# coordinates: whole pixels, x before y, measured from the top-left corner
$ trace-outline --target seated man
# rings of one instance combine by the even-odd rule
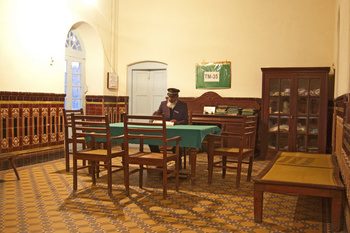
[[[188,112],[187,103],[178,100],[178,94],[181,90],[174,88],[168,88],[167,91],[168,91],[167,96],[167,100],[161,102],[159,107],[157,111],[153,113],[155,114],[153,115],[160,115],[164,113],[167,121],[174,122],[175,125],[187,125],[188,123]],[[151,151],[154,152],[160,152],[159,147],[155,145],[149,145]],[[173,147],[172,151],[175,152],[175,147]],[[181,149],[180,151],[180,157],[181,159]],[[180,164],[181,164],[181,160],[180,159]]]

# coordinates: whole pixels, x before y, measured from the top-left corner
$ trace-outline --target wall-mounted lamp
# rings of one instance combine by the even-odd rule
[[[52,66],[54,61],[52,56],[50,59],[50,66]]]

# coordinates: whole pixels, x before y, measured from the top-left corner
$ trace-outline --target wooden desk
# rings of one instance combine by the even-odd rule
[[[274,158],[258,176],[254,178],[254,220],[257,222],[262,222],[263,206],[263,192],[296,194],[331,198],[332,202],[331,212],[332,226],[332,231],[340,231],[342,227],[342,208],[345,188],[339,177],[339,168],[335,158],[335,156],[327,154],[314,154],[291,152],[279,152]]]
[[[240,129],[244,120],[257,120],[257,116],[232,115],[226,114],[214,114],[210,115],[200,114],[190,114],[189,118],[189,124],[194,124],[194,125],[198,124],[205,125],[205,124],[210,125],[218,125],[221,129],[223,131],[235,131],[236,129]]]
[[[198,114],[190,114],[189,119],[189,124],[193,124],[194,125],[199,124],[216,125],[221,128],[222,132],[234,132],[239,133],[239,132],[243,133],[242,130],[243,130],[242,126],[246,123],[244,122],[253,121],[258,121],[258,115],[250,116],[239,115],[217,114],[210,115]],[[255,151],[257,155],[258,153],[257,142],[256,144],[255,142]],[[230,142],[228,146],[232,146],[232,147],[236,146],[231,143]],[[256,133],[256,137],[258,137],[258,133]],[[207,143],[205,139],[204,143]],[[256,129],[258,132],[258,127]]]

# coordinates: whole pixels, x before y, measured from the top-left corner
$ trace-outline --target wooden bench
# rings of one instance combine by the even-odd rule
[[[12,167],[15,173],[18,180],[20,180],[20,179],[17,169],[13,160],[17,155],[17,154],[12,153],[9,153],[5,154],[0,154],[0,160],[4,160],[8,159],[9,160]]]
[[[339,168],[335,156],[328,154],[316,154],[292,152],[278,152],[278,153],[258,176],[254,178],[254,220],[257,222],[262,222],[263,206],[263,192],[296,194],[331,198],[331,211],[332,231],[340,231],[342,228],[342,208],[345,188],[340,179],[339,174]]]

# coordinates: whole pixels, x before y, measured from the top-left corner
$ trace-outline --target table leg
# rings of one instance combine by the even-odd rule
[[[263,206],[263,191],[260,191],[256,184],[254,186],[254,221],[257,222],[262,222]]]
[[[196,172],[196,163],[197,153],[197,149],[195,148],[190,148],[189,155],[190,155],[191,171],[191,180],[193,181],[195,180]]]
[[[340,193],[340,198],[339,196],[331,198],[332,205],[331,208],[331,222],[332,230],[335,231],[341,231],[342,229],[342,210],[343,212],[342,203],[342,192],[338,192]]]

